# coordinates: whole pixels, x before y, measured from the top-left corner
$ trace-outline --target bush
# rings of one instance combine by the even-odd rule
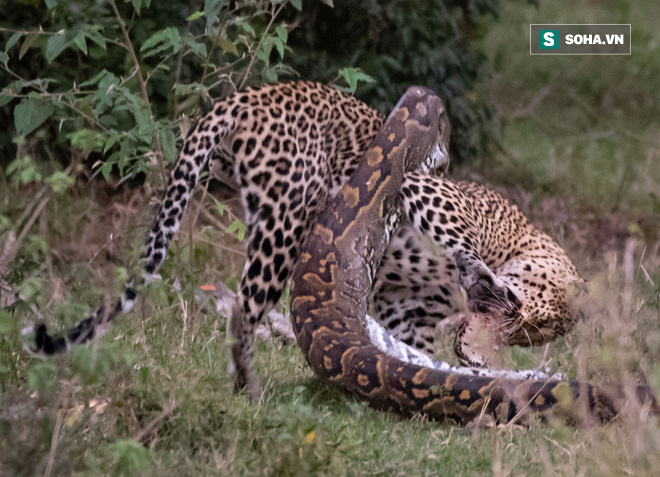
[[[447,102],[454,132],[452,151],[455,159],[464,160],[477,154],[491,142],[497,124],[490,107],[475,97],[472,91],[480,75],[483,56],[475,46],[485,28],[483,19],[498,15],[498,0],[418,2],[411,0],[364,2],[340,2],[332,9],[332,1],[307,1],[301,15],[303,0],[255,1],[206,0],[202,2],[171,1],[156,5],[147,0],[97,2],[92,0],[20,0],[21,9],[6,1],[0,8],[6,28],[0,28],[6,41],[0,59],[8,84],[0,94],[0,119],[15,126],[18,137],[9,129],[0,132],[0,148],[4,162],[13,157],[22,160],[28,153],[59,158],[67,166],[71,145],[92,156],[93,169],[108,178],[112,170],[124,177],[156,172],[164,178],[165,163],[175,159],[177,138],[190,126],[181,113],[195,114],[203,103],[247,85],[294,76],[294,70],[283,62],[284,57],[302,77],[329,82],[336,79],[340,69],[345,80],[353,90],[358,79],[376,79],[360,90],[360,96],[373,106],[386,112],[410,84],[421,84],[436,90]],[[25,139],[44,123],[50,126]]]
[[[446,102],[452,126],[452,160],[459,162],[471,159],[486,149],[496,136],[497,122],[492,107],[475,97],[474,88],[482,76],[482,67],[485,57],[477,46],[487,27],[486,19],[498,17],[499,0],[472,0],[468,1],[442,0],[431,2],[421,2],[414,0],[377,0],[368,2],[336,2],[333,10],[318,2],[309,2],[304,12],[305,20],[303,26],[292,33],[290,43],[296,54],[292,57],[292,66],[304,76],[327,82],[334,78],[338,69],[347,66],[357,67],[376,80],[361,88],[360,95],[367,103],[383,111],[390,110],[409,85],[418,84],[436,91]]]
[[[300,8],[300,0],[270,2],[209,0],[195,4],[179,1],[151,6],[151,0],[133,0],[129,3],[48,0],[11,11],[6,4],[2,13],[9,22],[21,27],[2,29],[7,39],[0,61],[12,81],[0,94],[0,106],[6,119],[8,108],[13,108],[13,122],[17,130],[18,160],[36,147],[66,153],[69,144],[87,154],[94,153],[94,170],[107,178],[114,169],[125,179],[139,173],[159,172],[164,178],[165,164],[176,159],[176,141],[189,126],[182,113],[194,114],[200,105],[213,98],[250,84],[277,80],[280,74],[291,72],[281,62],[285,52],[289,26],[278,18],[289,3]],[[49,120],[52,127],[39,132],[41,141],[25,142],[28,135]],[[7,141],[3,141],[3,157],[10,157]],[[37,29],[33,18],[39,19],[43,29]],[[71,153],[51,155],[68,157]]]

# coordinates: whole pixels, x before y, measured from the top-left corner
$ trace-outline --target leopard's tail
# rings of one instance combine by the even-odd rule
[[[237,129],[236,110],[230,111],[230,98],[215,104],[212,111],[202,117],[190,131],[177,161],[170,173],[166,190],[148,235],[141,258],[143,272],[141,277],[130,280],[120,298],[112,307],[102,306],[95,312],[62,335],[54,336],[48,334],[45,324],[41,323],[24,329],[24,334],[35,332],[36,349],[27,351],[39,354],[50,355],[68,350],[72,344],[83,343],[105,332],[108,324],[120,314],[129,312],[136,302],[137,294],[136,287],[158,279],[157,271],[165,260],[170,242],[179,229],[181,219],[202,172],[207,165],[212,153],[222,141]]]

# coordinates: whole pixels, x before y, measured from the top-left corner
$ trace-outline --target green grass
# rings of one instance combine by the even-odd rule
[[[314,377],[297,348],[277,341],[259,343],[258,368],[265,384],[264,398],[258,406],[251,406],[244,397],[233,397],[226,369],[228,352],[224,342],[224,318],[197,310],[184,325],[179,308],[170,306],[163,286],[153,286],[143,317],[138,311],[125,318],[96,346],[77,348],[71,355],[44,362],[29,360],[21,351],[18,338],[3,338],[0,357],[3,369],[0,421],[0,464],[4,475],[43,475],[57,435],[53,475],[67,475],[75,470],[86,476],[110,474],[136,466],[135,475],[321,475],[479,475],[498,474],[617,475],[627,469],[635,475],[651,474],[660,462],[660,431],[657,420],[632,412],[609,426],[578,430],[556,423],[469,431],[416,418],[407,419],[373,410],[345,396]],[[574,336],[553,345],[545,361],[576,376],[582,364],[592,380],[618,379],[642,365],[656,386],[660,384],[660,369],[648,360],[660,355],[660,334],[654,325],[659,317],[647,307],[638,315],[634,326],[609,314],[605,305],[603,315],[580,324]],[[545,350],[517,350],[511,353],[512,365],[539,365]],[[603,299],[596,293],[597,302],[619,307],[619,297]],[[147,448],[120,445],[125,439],[136,439]],[[606,275],[593,289],[608,292]],[[640,342],[648,348],[642,354],[634,346]]]
[[[632,408],[613,424],[579,430],[556,423],[471,430],[374,411],[322,383],[310,371],[297,347],[276,341],[259,343],[257,359],[266,393],[258,406],[249,405],[244,396],[234,397],[227,370],[226,319],[192,303],[201,283],[234,280],[242,268],[239,245],[211,227],[208,218],[192,232],[194,260],[191,264],[190,232],[186,224],[163,271],[164,283],[151,285],[144,301],[97,344],[45,362],[29,359],[5,314],[0,322],[0,475],[214,475],[656,475],[660,464],[660,430],[658,420]],[[467,172],[502,187],[541,226],[567,248],[590,283],[590,303],[585,304],[586,317],[569,336],[543,348],[504,350],[505,365],[527,367],[543,364],[598,383],[643,377],[660,390],[660,210],[649,194],[660,194],[660,84],[660,33],[656,26],[660,4],[651,0],[630,2],[541,0],[540,9],[521,8],[520,2],[503,2],[503,14],[483,41],[493,67],[492,78],[477,92],[492,99],[502,120],[502,148]],[[112,201],[94,189],[82,185],[66,196],[49,200],[12,264],[8,280],[27,300],[12,314],[17,328],[33,321],[35,315],[26,304],[35,304],[54,329],[62,329],[117,292],[127,270],[116,265],[130,263],[141,241],[151,208],[141,196],[114,196]],[[529,23],[632,22],[634,44],[631,57],[529,57]],[[14,221],[35,197],[37,190],[3,185],[2,214]],[[449,338],[439,345],[439,355],[452,359]],[[625,264],[625,245],[636,243],[630,266]],[[177,276],[183,291],[170,291]]]
[[[660,34],[653,19],[660,15],[660,4],[652,1],[628,2],[586,1],[541,1],[538,9],[521,7],[515,2],[503,2],[502,21],[495,23],[483,43],[491,59],[491,80],[484,84],[479,94],[488,97],[495,103],[502,122],[502,152],[486,158],[483,165],[490,179],[512,184],[524,184],[524,188],[543,194],[567,194],[602,213],[621,209],[636,218],[650,214],[652,203],[648,193],[657,191],[660,180],[660,93],[657,80],[660,75]],[[586,23],[632,23],[632,56],[529,56],[529,23]]]

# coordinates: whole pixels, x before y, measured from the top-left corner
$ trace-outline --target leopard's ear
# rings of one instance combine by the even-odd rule
[[[587,281],[581,278],[578,278],[567,285],[566,289],[567,291],[567,296],[572,299],[584,299],[589,293],[589,287]]]

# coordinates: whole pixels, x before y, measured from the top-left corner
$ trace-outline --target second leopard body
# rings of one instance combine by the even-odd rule
[[[458,281],[465,290],[470,308],[484,317],[515,317],[524,306],[505,283],[488,268],[480,257],[479,236],[474,214],[467,208],[446,223],[430,209],[427,217],[415,218],[416,211],[428,203],[441,184],[431,177],[418,175],[412,183],[423,190],[428,186],[428,196],[416,195],[420,202],[413,209],[404,187],[405,174],[416,170],[433,147],[438,144],[438,117],[442,117],[443,109],[436,95],[421,87],[410,87],[397,104],[353,175],[323,211],[301,250],[299,262],[294,271],[291,286],[291,320],[298,344],[311,368],[323,379],[375,407],[410,414],[420,413],[431,418],[461,423],[478,422],[486,415],[494,422],[514,422],[535,415],[543,419],[553,416],[575,423],[611,420],[632,401],[649,406],[647,410],[657,413],[658,409],[649,385],[638,385],[628,391],[622,385],[594,386],[587,383],[545,380],[522,380],[511,377],[482,377],[466,375],[450,369],[411,362],[385,352],[375,345],[369,334],[367,295],[373,287],[375,265],[384,256],[399,218],[405,213],[435,242],[442,245],[458,270]]]
[[[391,335],[432,356],[437,324],[447,319],[461,318],[454,348],[462,365],[485,366],[490,365],[490,350],[500,344],[531,346],[544,344],[566,333],[579,315],[570,303],[570,290],[582,282],[573,263],[562,248],[546,234],[534,227],[516,207],[496,192],[476,183],[458,182],[429,177],[418,172],[411,172],[405,176],[402,187],[403,204],[408,216],[396,232],[383,258],[370,299],[371,312]],[[503,310],[508,303],[476,303],[471,310],[467,308],[460,289],[459,254],[474,251],[493,276],[494,281],[506,286],[519,302],[516,310]],[[477,339],[480,333],[487,335],[485,344]]]

